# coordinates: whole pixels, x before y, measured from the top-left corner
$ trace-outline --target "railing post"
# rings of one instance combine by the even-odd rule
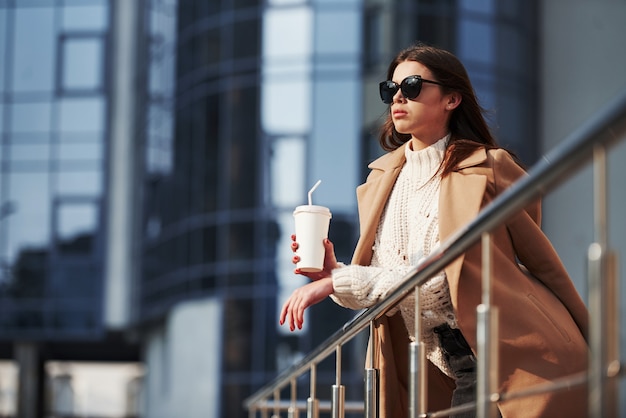
[[[274,414],[273,412],[272,418],[280,418],[280,391],[279,389],[275,389],[274,394]]]
[[[374,337],[375,333],[374,324],[373,319],[369,324],[370,331],[369,340],[369,350],[368,363],[369,367],[365,371],[365,379],[364,410],[364,418],[378,418],[378,397],[379,393],[378,378],[378,370],[374,368],[374,358],[377,347],[376,341]]]
[[[613,293],[618,287],[616,281],[609,264],[613,260],[608,251],[607,204],[607,184],[606,149],[601,144],[594,147],[593,158],[594,234],[595,242],[590,245],[588,253],[588,278],[590,322],[589,381],[589,415],[609,418],[617,416],[617,386],[613,379],[608,380],[607,376],[614,373],[613,368],[619,370],[619,328],[614,328],[618,322],[615,310],[619,305],[616,300],[617,294]]]
[[[421,320],[422,318],[421,311],[420,288],[418,285],[415,289],[415,341],[410,343],[409,350],[409,418],[417,418],[427,410],[427,396],[426,357],[424,346],[421,342],[421,331],[422,327]]]
[[[319,402],[316,398],[316,364],[312,363],[310,370],[310,396],[307,400],[307,418],[319,418]]]
[[[491,399],[491,395],[497,391],[498,373],[498,327],[497,308],[491,305],[492,293],[491,240],[489,233],[482,233],[482,303],[477,306],[477,379],[476,410],[476,416],[480,418],[497,417],[497,408],[496,399]]]
[[[338,345],[336,349],[336,384],[332,386],[331,413],[331,418],[344,418],[345,410],[344,411],[345,391],[345,387],[341,383],[341,345]]]
[[[292,377],[291,382],[291,404],[288,410],[288,418],[299,418],[299,413],[296,402],[297,402],[297,392],[296,381],[295,377]]]

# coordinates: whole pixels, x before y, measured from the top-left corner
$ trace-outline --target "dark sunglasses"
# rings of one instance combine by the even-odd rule
[[[390,80],[384,81],[379,84],[379,90],[382,101],[387,104],[391,104],[396,93],[399,89],[406,99],[412,100],[418,97],[421,91],[422,85],[425,82],[445,86],[442,83],[435,81],[424,79],[419,75],[411,75],[401,81],[400,85]]]

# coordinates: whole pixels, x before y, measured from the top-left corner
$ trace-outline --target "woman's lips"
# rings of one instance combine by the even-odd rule
[[[408,114],[406,113],[408,112],[401,110],[393,110],[392,112],[392,116],[395,118],[402,117]]]

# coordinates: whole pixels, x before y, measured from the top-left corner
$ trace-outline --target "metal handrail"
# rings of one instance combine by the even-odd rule
[[[482,234],[492,230],[530,203],[539,198],[578,171],[582,165],[592,159],[596,148],[613,146],[626,136],[626,89],[612,101],[597,113],[528,171],[528,175],[515,183],[484,208],[475,219],[444,242],[405,277],[401,285],[387,297],[376,305],[361,312],[300,361],[279,374],[275,379],[245,400],[244,405],[248,410],[253,409],[282,388],[288,385],[292,378],[299,376],[334,352],[337,345],[343,345],[359,333],[369,326],[370,322],[378,319],[408,294],[461,255],[481,238]]]

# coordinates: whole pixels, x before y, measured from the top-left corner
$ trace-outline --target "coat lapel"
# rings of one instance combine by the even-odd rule
[[[485,150],[481,149],[475,152],[462,162],[457,170],[451,173],[442,180],[440,195],[439,199],[440,239],[442,243],[456,232],[474,219],[480,210],[487,181],[485,174],[479,174],[474,170],[466,170],[486,162],[487,155]],[[395,182],[405,161],[405,145],[385,155],[369,165],[372,170],[371,178],[364,184],[357,188],[357,198],[359,203],[360,235],[352,260],[352,264],[367,265],[371,262],[372,249],[378,225],[387,200]],[[446,269],[447,279],[457,282],[460,273],[463,257],[461,256]]]
[[[475,152],[460,164],[458,169],[442,179],[439,201],[439,222],[440,240],[442,244],[456,235],[461,229],[466,227],[471,221],[475,219],[481,209],[484,195],[486,190],[487,176],[471,168],[484,163],[487,158],[486,151],[482,149]],[[462,255],[445,268],[447,277],[450,287],[453,304],[456,305],[457,295],[453,294],[456,289],[464,258]]]
[[[383,156],[370,164],[369,167],[372,170],[371,177],[368,181],[357,188],[357,194],[360,224],[360,237],[356,247],[352,261],[353,264],[366,265],[370,263],[372,255],[372,247],[374,243],[375,236],[380,219],[387,200],[397,178],[405,161],[404,145],[396,150]]]

